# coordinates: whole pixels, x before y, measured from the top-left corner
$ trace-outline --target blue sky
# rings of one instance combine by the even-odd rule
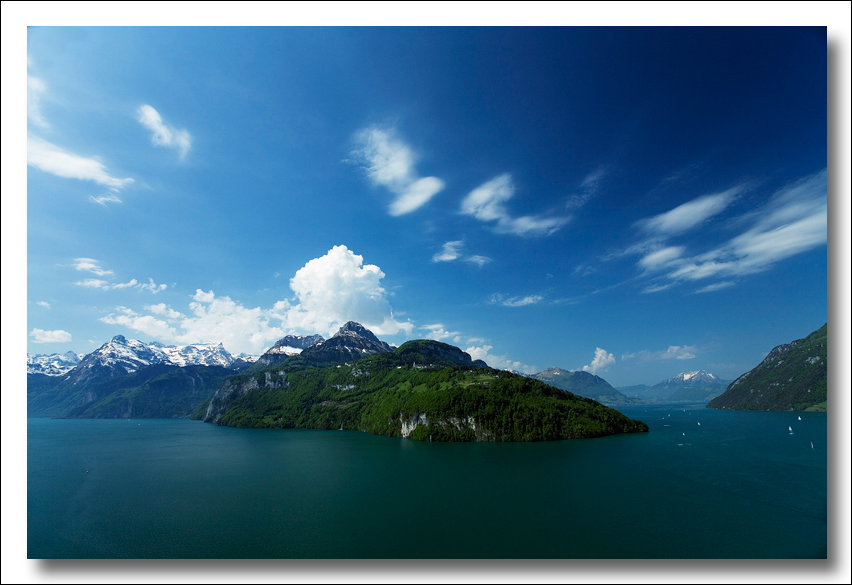
[[[90,352],[116,334],[174,344],[220,340],[231,353],[260,353],[285,333],[328,335],[347,319],[362,322],[391,344],[428,336],[458,346],[493,366],[535,372],[551,366],[592,371],[616,386],[656,382],[684,371],[704,369],[731,380],[754,366],[776,345],[804,336],[827,321],[827,171],[826,28],[51,28],[29,28],[27,46],[27,349],[29,353]]]

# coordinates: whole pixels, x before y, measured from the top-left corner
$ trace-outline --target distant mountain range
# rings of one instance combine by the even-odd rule
[[[215,365],[227,368],[240,369],[249,365],[255,361],[255,357],[244,354],[235,357],[228,352],[221,343],[200,343],[183,346],[165,345],[158,342],[147,343],[117,335],[89,355],[70,353],[45,355],[27,355],[27,373],[54,376],[61,376],[80,366],[80,370],[72,376],[73,380],[78,381],[92,377],[101,378],[109,378],[134,372],[142,367],[157,364],[168,364],[178,366],[201,365],[210,366]]]
[[[638,402],[613,387],[603,379],[586,371],[569,371],[556,367],[551,367],[531,376],[550,385],[574,394],[592,399],[605,404],[626,404]]]
[[[290,336],[283,338],[247,369],[218,343],[176,347],[115,337],[61,375],[48,376],[34,373],[28,376],[28,415],[68,418],[188,417],[231,426],[333,429],[350,429],[427,441],[528,441],[591,437],[630,432],[647,432],[647,426],[597,402],[531,378],[495,370],[456,347],[433,340],[410,341],[395,349],[358,323],[348,322],[331,338]],[[591,388],[617,396],[606,382],[588,373],[564,373],[575,380],[575,387]],[[72,356],[65,356],[63,363],[73,363]]]
[[[28,356],[28,416],[79,417],[189,417],[199,403],[209,398],[224,378],[250,366],[256,358],[243,354],[234,358],[221,344],[203,343],[180,346],[165,345],[157,342],[147,343],[117,335],[90,354],[81,356],[72,353]]]
[[[708,402],[725,391],[730,381],[721,379],[716,375],[702,370],[679,374],[652,386],[644,385],[639,385],[617,388],[624,394],[650,403],[659,402]]]
[[[63,354],[27,354],[27,374],[54,376],[60,376],[67,373],[77,366],[86,354],[77,354],[70,351]]]
[[[774,347],[760,364],[731,383],[725,392],[711,401],[707,406],[711,408],[737,410],[827,410],[827,323],[804,338]]]

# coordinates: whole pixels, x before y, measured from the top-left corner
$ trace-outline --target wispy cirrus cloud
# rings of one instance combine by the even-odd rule
[[[432,258],[432,262],[448,262],[453,261],[461,257],[461,253],[460,251],[463,245],[463,241],[449,241],[444,244],[441,251],[435,254]]]
[[[686,246],[664,245],[666,240],[698,226],[723,210],[744,190],[750,188],[750,184],[743,184],[718,194],[700,197],[663,214],[640,221],[637,225],[650,237],[629,247],[625,253],[642,255],[637,264],[644,274],[656,273],[669,279],[671,283],[648,286],[642,293],[658,292],[679,283],[714,278],[729,279],[700,289],[696,293],[712,292],[733,286],[735,281],[730,279],[767,270],[777,262],[827,243],[827,170],[823,170],[800,179],[776,191],[764,205],[729,222],[729,226],[749,226],[743,232],[724,243],[703,253],[688,254]]]
[[[192,138],[187,129],[177,129],[170,125],[164,122],[161,116],[156,109],[147,104],[144,104],[137,109],[137,120],[146,128],[152,132],[151,139],[153,145],[176,149],[180,159],[184,159],[191,148]]]
[[[153,279],[149,278],[149,283],[140,283],[135,278],[126,283],[112,283],[99,279],[86,279],[73,283],[76,285],[88,288],[98,288],[102,290],[115,290],[135,288],[143,290],[147,290],[153,294],[161,291],[167,289],[167,284],[155,284]]]
[[[635,359],[639,359],[643,361],[674,359],[691,359],[695,358],[696,346],[670,346],[665,350],[657,351],[643,350],[636,352],[622,354],[622,360]]]
[[[32,134],[28,134],[27,141],[27,164],[42,171],[64,178],[92,181],[107,188],[116,193],[134,181],[132,178],[117,178],[108,173],[105,166],[96,158],[87,158],[76,155]]]
[[[82,271],[87,271],[95,274],[99,276],[113,275],[113,270],[106,270],[100,267],[99,261],[89,258],[76,258],[72,266],[77,270]]]
[[[610,169],[606,166],[600,166],[586,176],[580,185],[579,193],[575,193],[568,198],[565,207],[570,210],[575,210],[584,206],[597,193],[604,178],[608,173]]]
[[[654,236],[661,237],[667,237],[684,232],[697,226],[727,208],[734,199],[747,188],[749,184],[741,184],[723,192],[699,197],[681,205],[669,211],[647,219],[642,220],[637,224],[642,230]]]
[[[492,261],[492,259],[488,257],[480,255],[464,255],[460,252],[464,244],[460,239],[459,241],[451,241],[444,244],[441,251],[432,256],[432,262],[449,262],[459,260],[475,264],[481,266]]]
[[[616,360],[613,354],[601,348],[596,348],[594,357],[591,364],[583,366],[582,370],[593,374],[605,370],[610,366],[614,364]]]
[[[33,340],[34,343],[64,343],[72,341],[72,337],[71,334],[63,330],[45,330],[37,328],[33,328],[29,335]]]
[[[488,297],[488,304],[498,304],[509,307],[520,307],[539,303],[543,301],[544,297],[541,295],[532,295],[508,297],[501,293],[494,293]]]
[[[495,222],[494,226],[495,232],[510,234],[525,237],[541,237],[551,235],[570,221],[570,217],[560,216],[547,216],[543,215],[512,217],[506,208],[505,203],[514,196],[515,188],[511,175],[507,173],[499,176],[481,185],[469,193],[461,203],[461,213],[475,218],[483,222]]]
[[[97,196],[99,197],[90,196],[90,200],[103,206],[106,206],[107,203],[122,203],[121,199],[113,194],[106,194],[108,195]]]
[[[28,71],[27,78],[27,117],[29,122],[42,129],[48,129],[50,125],[41,113],[41,100],[42,96],[46,91],[46,85],[42,80],[32,75]],[[31,62],[28,57],[28,70]]]
[[[736,284],[732,281],[725,281],[717,283],[711,284],[704,287],[695,291],[695,294],[701,294],[715,291],[730,287]]]
[[[658,270],[678,261],[682,257],[685,247],[681,246],[671,246],[659,249],[646,255],[639,261],[639,265],[646,270]]]
[[[670,278],[677,280],[697,280],[720,276],[741,276],[766,270],[777,262],[827,243],[827,171],[824,170],[799,180],[777,191],[765,206],[748,216],[752,223],[749,229],[720,246],[705,253],[671,262],[665,267]]]
[[[415,211],[424,205],[445,187],[445,182],[436,177],[419,177],[415,167],[416,158],[411,148],[399,138],[395,129],[371,126],[361,130],[355,134],[355,141],[358,146],[351,154],[354,160],[364,165],[367,175],[374,184],[383,186],[396,195],[388,209],[390,216],[401,216]]]
[[[644,294],[649,294],[663,291],[668,289],[672,287],[672,283],[666,283],[668,284],[656,285],[652,285],[647,287],[641,291]]]
[[[36,304],[45,308],[50,309],[51,307],[50,303],[49,303],[45,301],[37,301]]]
[[[156,285],[151,277],[147,284],[140,283],[135,278],[126,283],[114,283],[98,278],[88,278],[75,282],[76,285],[88,288],[98,288],[105,290],[136,288],[147,290],[152,293],[156,293],[166,289],[168,285],[162,284]],[[87,271],[101,277],[107,276],[114,277],[114,271],[103,269],[100,265],[98,260],[90,258],[77,258],[72,265],[77,271]]]

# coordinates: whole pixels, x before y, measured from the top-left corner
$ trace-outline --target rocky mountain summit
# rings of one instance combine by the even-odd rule
[[[353,321],[349,321],[341,327],[336,334],[329,339],[315,344],[302,351],[299,355],[305,364],[315,366],[344,363],[351,361],[355,361],[368,356],[392,351],[391,346],[385,342],[380,340],[369,330],[362,325]]]

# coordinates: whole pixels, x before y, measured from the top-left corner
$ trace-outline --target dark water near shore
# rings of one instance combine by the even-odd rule
[[[695,405],[623,407],[621,412],[649,423],[651,433],[574,441],[499,444],[421,443],[348,431],[261,430],[224,428],[195,421],[163,419],[99,420],[28,419],[27,528],[28,558],[825,558],[827,553],[827,421],[825,413],[720,412]]]

